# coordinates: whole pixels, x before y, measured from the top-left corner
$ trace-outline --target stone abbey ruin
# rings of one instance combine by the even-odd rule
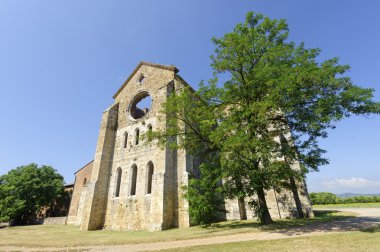
[[[162,115],[158,119],[162,105],[170,93],[188,85],[179,75],[177,67],[141,62],[130,75],[113,97],[115,102],[103,112],[98,138],[94,160],[75,173],[76,178],[67,223],[78,225],[83,230],[107,229],[116,230],[162,230],[174,227],[190,227],[190,220],[188,210],[189,206],[183,195],[182,186],[188,183],[190,175],[196,173],[199,162],[184,150],[174,150],[157,146],[155,141],[142,143],[141,134],[154,129],[163,129],[167,126]],[[267,190],[266,195],[269,209],[273,218],[285,218],[293,215],[296,208],[293,194],[289,191],[283,190],[280,194],[273,190]],[[239,205],[237,200],[225,200],[226,220],[240,219],[240,207],[246,211],[248,219],[255,217],[247,205]],[[306,214],[311,214],[311,207],[307,191],[306,184],[298,184],[298,192],[303,210]],[[294,164],[293,169],[300,169],[299,164]]]

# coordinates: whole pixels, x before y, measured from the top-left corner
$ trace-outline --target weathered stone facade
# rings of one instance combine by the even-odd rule
[[[174,151],[167,147],[161,148],[153,141],[140,138],[144,133],[152,129],[156,130],[165,129],[166,125],[165,116],[160,111],[169,94],[187,85],[183,79],[177,74],[178,70],[174,67],[141,62],[113,97],[115,102],[103,113],[95,156],[93,163],[82,171],[77,173],[72,205],[67,223],[79,224],[82,230],[106,229],[119,230],[161,230],[173,227],[186,227],[190,226],[187,202],[184,198],[181,186],[188,183],[189,173],[195,173],[197,161],[183,150]],[[295,206],[292,200],[286,200],[282,201],[282,197],[290,194],[284,193],[277,195],[270,191],[268,195],[268,203],[273,216],[282,218],[290,216]],[[239,219],[239,208],[236,201],[226,201],[227,219]],[[310,204],[305,186],[301,185],[299,190],[305,212],[310,212]],[[150,108],[137,107],[137,104],[150,97],[152,102]],[[84,187],[76,184],[83,182],[84,173],[91,174]],[[247,212],[249,218],[253,218],[253,213]],[[92,171],[86,173],[86,169]]]
[[[71,224],[80,225],[81,221],[82,213],[83,211],[84,201],[86,197],[86,188],[91,177],[92,170],[93,164],[93,160],[83,167],[76,172],[75,171],[75,176],[74,189],[72,195],[69,211],[67,218],[67,224]]]

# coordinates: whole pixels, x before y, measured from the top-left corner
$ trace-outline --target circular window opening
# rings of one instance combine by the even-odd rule
[[[136,96],[132,102],[130,108],[130,115],[135,119],[139,119],[145,116],[150,111],[152,103],[152,101],[151,97],[149,93],[145,91],[146,92],[142,92],[137,95]]]

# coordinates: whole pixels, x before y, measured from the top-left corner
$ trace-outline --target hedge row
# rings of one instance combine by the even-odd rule
[[[327,204],[339,204],[358,203],[369,203],[380,202],[380,196],[358,196],[345,198],[341,198],[332,193],[326,192],[322,192],[318,193],[309,193],[310,199],[313,205],[318,204],[324,205]]]

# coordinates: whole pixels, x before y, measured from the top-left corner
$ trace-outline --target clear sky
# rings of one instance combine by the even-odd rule
[[[307,47],[318,47],[322,49],[321,60],[336,56],[340,57],[342,63],[351,65],[351,70],[348,74],[358,86],[375,88],[375,100],[380,101],[380,1],[321,0],[317,1],[263,1],[179,0],[165,1],[99,1],[1,0],[0,6],[0,175],[18,166],[32,163],[51,165],[63,175],[67,183],[74,182],[74,172],[93,159],[102,112],[113,102],[112,97],[140,60],[167,65],[176,65],[180,70],[180,75],[196,89],[200,80],[208,80],[212,75],[209,58],[214,48],[210,39],[231,31],[235,24],[244,21],[246,11],[256,11],[273,18],[287,18],[290,30],[290,40],[297,42],[304,41]],[[331,164],[320,168],[320,172],[309,174],[307,180],[310,191],[380,193],[380,117],[353,117],[339,122],[336,129],[331,131],[328,139],[321,140],[321,146],[325,148]]]

